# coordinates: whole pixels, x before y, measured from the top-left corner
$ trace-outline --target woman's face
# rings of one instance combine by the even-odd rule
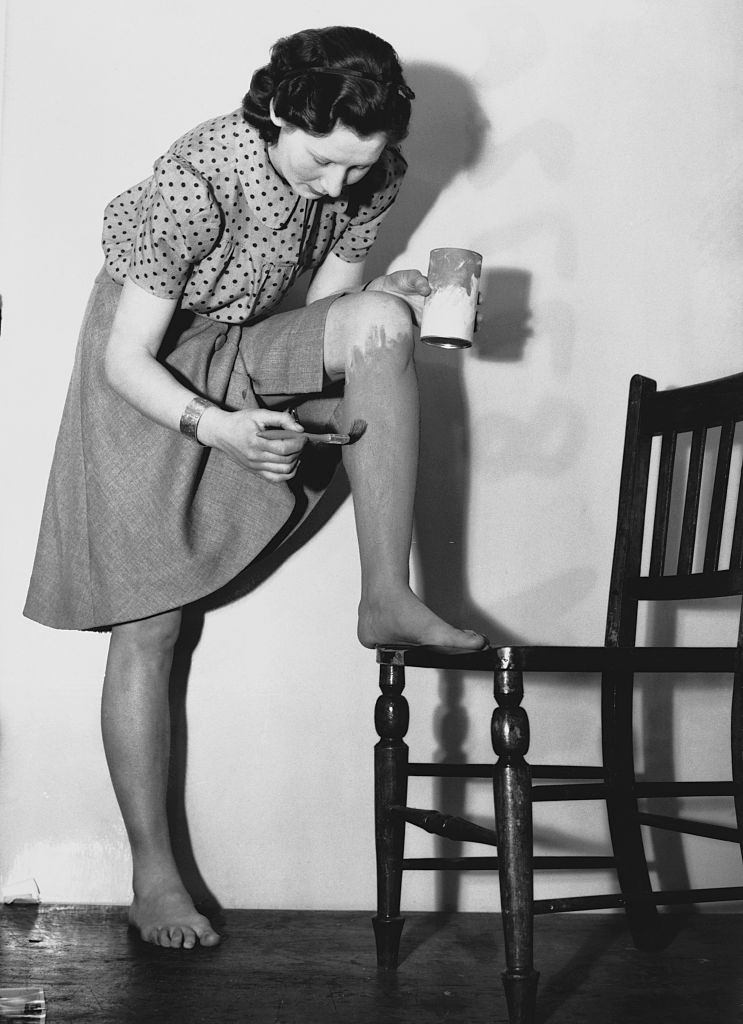
[[[343,124],[338,123],[329,134],[322,136],[311,135],[277,117],[271,110],[272,121],[280,128],[278,141],[269,148],[269,156],[274,167],[295,193],[305,198],[318,199],[326,197],[337,198],[346,187],[360,181],[380,157],[388,141],[384,132],[362,137]]]

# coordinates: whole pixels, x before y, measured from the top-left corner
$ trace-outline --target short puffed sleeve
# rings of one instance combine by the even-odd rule
[[[381,224],[397,197],[407,168],[407,163],[397,149],[389,146],[383,153],[377,164],[361,184],[367,186],[366,193],[358,204],[347,226],[332,250],[346,262],[356,262],[364,259],[377,237]]]
[[[216,245],[222,232],[223,218],[208,181],[181,158],[169,153],[155,162],[153,175],[146,181],[117,197],[107,206],[104,217],[103,246],[107,265],[116,281],[128,277],[141,287],[160,297],[171,298],[180,296],[190,275],[193,265],[206,258]]]

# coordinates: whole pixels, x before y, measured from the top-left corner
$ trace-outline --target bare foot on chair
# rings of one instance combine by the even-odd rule
[[[191,899],[184,889],[175,888],[168,890],[157,890],[145,896],[135,896],[129,912],[129,922],[138,929],[144,941],[163,947],[191,949],[197,945],[214,946],[220,942],[220,936],[212,927],[208,919],[197,911]]]
[[[449,624],[434,613],[411,590],[404,590],[397,594],[385,593],[381,601],[362,598],[359,607],[358,637],[363,646],[370,648],[384,644],[406,644],[438,646],[459,649],[463,651],[477,651],[487,646],[487,639],[474,631],[460,629]]]

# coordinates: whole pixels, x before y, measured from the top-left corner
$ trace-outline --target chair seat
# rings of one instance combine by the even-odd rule
[[[737,647],[704,646],[700,647],[646,647],[562,646],[547,645],[491,647],[482,651],[455,654],[443,653],[436,646],[402,647],[380,645],[377,649],[377,663],[385,665],[478,671],[511,670],[555,672],[580,672],[631,671],[643,673],[664,672],[726,673],[735,671],[741,660],[741,653]]]

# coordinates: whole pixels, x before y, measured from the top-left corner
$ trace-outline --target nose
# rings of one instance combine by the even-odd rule
[[[346,172],[344,168],[339,167],[327,170],[323,176],[322,183],[323,188],[327,195],[333,198],[337,198],[341,193],[345,184]]]

